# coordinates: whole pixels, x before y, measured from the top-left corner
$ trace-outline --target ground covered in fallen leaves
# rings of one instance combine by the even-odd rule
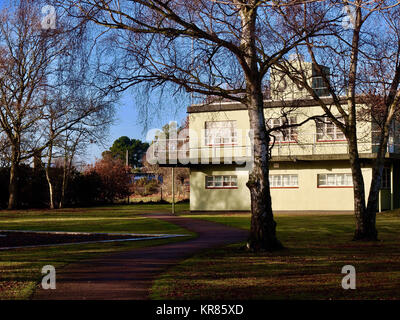
[[[278,224],[277,235],[286,247],[283,251],[269,253],[252,253],[241,250],[243,243],[208,251],[193,257],[172,268],[156,281],[151,293],[154,299],[223,299],[227,300],[246,299],[400,299],[400,214],[395,212],[380,214],[377,219],[380,242],[353,242],[352,238],[354,230],[354,217],[350,215],[278,215],[276,219]],[[196,218],[209,220],[241,228],[248,229],[250,224],[249,215],[208,215],[192,216]],[[344,290],[341,285],[344,275],[341,271],[344,265],[353,265],[356,270],[356,290]]]

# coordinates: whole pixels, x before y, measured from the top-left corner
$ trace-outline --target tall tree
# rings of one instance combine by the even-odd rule
[[[10,164],[9,209],[15,208],[18,204],[18,177],[20,164],[43,153],[47,158],[46,173],[50,191],[50,205],[54,208],[53,188],[49,170],[62,133],[82,126],[86,128],[99,124],[98,118],[107,119],[100,123],[105,128],[112,116],[112,106],[110,102],[114,97],[113,92],[98,90],[101,80],[99,76],[93,77],[93,82],[81,81],[95,72],[88,72],[87,66],[79,71],[81,77],[76,77],[76,65],[80,65],[74,45],[77,41],[84,42],[82,35],[82,24],[76,23],[69,17],[57,17],[57,22],[48,24],[42,15],[42,9],[47,7],[43,1],[22,0],[10,2],[9,7],[3,9],[0,14],[0,127],[6,138],[10,152],[9,160]],[[105,99],[106,94],[110,95]]]
[[[45,115],[44,127],[47,156],[46,176],[49,187],[50,208],[55,208],[57,202],[54,198],[53,183],[50,172],[55,160],[62,158],[64,163],[61,197],[58,201],[58,206],[62,208],[65,198],[65,193],[68,183],[68,176],[71,171],[73,161],[78,152],[82,152],[90,142],[94,142],[98,144],[104,142],[109,126],[113,121],[114,108],[113,107],[116,97],[111,90],[104,91],[97,89],[102,80],[97,75],[92,64],[91,50],[88,49],[89,45],[87,30],[76,28],[72,22],[68,21],[71,26],[66,30],[69,34],[69,44],[66,50],[66,54],[58,57],[56,63],[55,78],[46,96],[48,102],[42,111]]]
[[[127,160],[126,159],[126,154],[128,151],[128,164],[133,168],[137,168],[142,166],[142,160],[143,156],[146,152],[149,147],[149,144],[140,140],[136,139],[131,139],[126,136],[122,136],[114,141],[113,145],[111,146],[109,150],[104,153],[104,155],[110,155],[114,158],[117,158],[123,161]]]
[[[31,1],[18,1],[16,5],[2,10],[0,16],[0,126],[7,137],[10,147],[10,163],[11,167],[9,189],[9,202],[7,206],[11,209],[17,207],[18,190],[18,169],[21,162],[33,156],[37,151],[38,141],[42,138],[35,133],[40,132],[38,121],[43,118],[42,109],[47,100],[43,99],[46,92],[47,84],[51,76],[51,64],[58,55],[63,54],[64,47],[58,45],[62,39],[62,32],[58,32],[51,29],[42,29],[39,3]]]
[[[268,177],[269,173],[269,160],[268,153],[270,138],[265,125],[263,88],[266,84],[264,79],[272,65],[300,43],[324,28],[324,21],[326,17],[317,10],[310,15],[306,25],[301,26],[299,33],[289,32],[282,33],[277,31],[282,21],[273,9],[275,3],[257,0],[232,0],[226,1],[192,0],[182,1],[178,0],[166,1],[159,0],[147,1],[138,0],[130,1],[90,0],[76,1],[71,0],[59,2],[70,14],[93,22],[105,28],[111,39],[115,40],[113,48],[119,51],[120,60],[100,69],[103,73],[112,76],[115,84],[121,91],[141,82],[151,82],[155,87],[170,84],[190,92],[195,92],[208,96],[214,96],[240,102],[247,107],[253,138],[253,155],[254,161],[247,185],[250,191],[252,216],[248,248],[255,250],[273,250],[283,248],[276,235],[276,223],[273,217]]]
[[[343,19],[337,23],[329,24],[330,35],[308,39],[303,46],[298,46],[294,52],[298,57],[296,64],[289,60],[280,62],[280,71],[299,85],[307,90],[309,94],[321,107],[329,118],[345,135],[349,148],[349,157],[354,187],[354,206],[356,221],[354,240],[377,240],[376,217],[382,174],[389,138],[393,133],[393,121],[400,110],[400,17],[399,1],[372,1],[356,0],[352,2],[346,1],[337,1],[325,9],[327,14],[342,15]],[[366,195],[364,178],[362,174],[359,143],[363,133],[358,131],[359,123],[365,121],[372,122],[372,128],[376,128],[371,135],[376,149],[372,170],[372,177],[368,197]],[[332,98],[333,104],[329,104],[311,87],[309,73],[301,62],[301,56],[308,57],[320,75],[327,94]],[[303,9],[296,13],[298,24],[302,24],[308,12],[308,5],[300,5]],[[285,25],[289,22],[285,12],[278,8]],[[324,71],[323,66],[331,68],[329,73]]]

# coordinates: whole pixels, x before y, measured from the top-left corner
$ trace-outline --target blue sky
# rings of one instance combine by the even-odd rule
[[[144,120],[140,112],[140,106],[136,101],[135,95],[132,91],[127,91],[122,94],[121,100],[116,105],[116,110],[115,123],[110,127],[109,135],[106,139],[105,147],[98,145],[92,145],[88,148],[86,158],[81,160],[87,163],[92,163],[97,158],[101,158],[101,153],[112,145],[113,141],[122,136],[127,136],[131,138],[139,139],[144,141],[146,136],[145,127],[143,123]],[[163,108],[159,108],[156,102],[152,100],[152,106],[148,107],[154,110],[150,113],[149,119],[147,122],[148,129],[156,128],[160,128],[171,121],[176,121],[180,124],[185,119],[187,106],[189,99],[184,99],[188,102],[177,103],[173,98],[172,94],[164,93],[163,100]],[[0,9],[9,4],[11,0],[0,0]]]
[[[107,147],[111,146],[114,140],[122,136],[127,136],[131,138],[139,139],[145,141],[147,131],[145,129],[144,120],[140,110],[140,105],[135,101],[136,99],[134,93],[128,91],[123,94],[120,101],[116,106],[116,120],[115,124],[111,126],[109,136],[107,139]],[[164,94],[163,108],[159,109],[155,101],[151,103],[152,110],[147,123],[148,129],[160,128],[171,121],[177,121],[180,125],[186,117],[187,103],[177,104],[173,99],[172,95]],[[101,158],[101,154],[105,149],[101,146],[92,145],[88,150],[88,154],[85,160],[86,163],[91,163],[97,158]]]

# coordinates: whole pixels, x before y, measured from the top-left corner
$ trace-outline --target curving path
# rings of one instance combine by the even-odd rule
[[[69,265],[57,274],[57,290],[38,289],[33,298],[37,300],[105,300],[118,299],[141,300],[148,299],[153,280],[168,268],[202,250],[245,240],[248,233],[247,231],[234,228],[211,222],[198,219],[183,218],[178,216],[158,215],[151,215],[151,217],[166,221],[175,224],[198,234],[197,238],[175,243],[115,253],[89,260],[75,263]]]

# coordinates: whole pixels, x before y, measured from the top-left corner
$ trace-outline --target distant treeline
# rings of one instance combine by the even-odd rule
[[[114,187],[108,183],[105,183],[100,174],[93,170],[82,173],[74,169],[70,174],[68,183],[65,194],[64,206],[87,206],[96,204],[109,203],[122,195],[115,195],[111,198],[104,195],[106,194],[114,194]],[[36,169],[23,165],[19,169],[18,189],[19,187],[18,208],[48,208],[50,203],[49,194],[49,189],[44,168]],[[9,182],[10,168],[0,168],[0,209],[7,209],[9,193]],[[63,168],[50,168],[50,173],[54,182],[54,199],[61,199],[63,175]]]

